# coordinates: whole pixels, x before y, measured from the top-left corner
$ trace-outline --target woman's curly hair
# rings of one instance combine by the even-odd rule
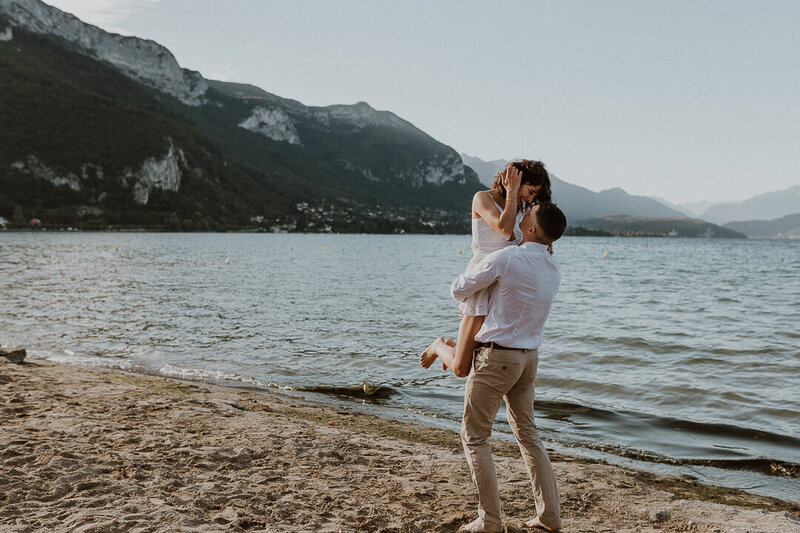
[[[544,164],[539,160],[522,160],[510,162],[512,166],[521,172],[521,179],[520,186],[527,184],[534,186],[541,186],[541,188],[534,198],[534,204],[550,203],[552,199],[550,178]],[[504,198],[506,197],[506,192],[505,188],[502,184],[502,179],[505,169],[497,173],[491,189],[497,192]]]

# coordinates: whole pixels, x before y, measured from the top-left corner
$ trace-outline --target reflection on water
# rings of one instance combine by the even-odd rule
[[[330,392],[356,400],[379,399],[382,405],[455,422],[461,414],[463,381],[434,367],[427,371],[418,367],[418,354],[436,335],[455,336],[459,318],[448,292],[449,282],[466,266],[470,236],[435,236],[17,233],[0,233],[0,293],[3,297],[1,343],[27,346],[33,354],[55,359],[133,368],[187,377],[225,379]],[[563,272],[562,288],[548,322],[537,381],[537,409],[542,437],[566,446],[584,446],[620,455],[692,467],[714,481],[726,469],[725,482],[800,502],[800,439],[800,241],[566,238],[555,244]],[[377,387],[377,395],[365,391],[363,383]],[[501,413],[497,430],[508,430]]]

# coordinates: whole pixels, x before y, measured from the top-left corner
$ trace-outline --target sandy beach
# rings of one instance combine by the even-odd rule
[[[272,391],[247,390],[37,361],[14,364],[2,360],[0,370],[0,532],[66,531],[87,532],[147,532],[164,531],[453,532],[475,516],[476,501],[457,433],[378,418],[353,410],[331,409]],[[705,486],[691,480],[674,479],[565,456],[552,456],[560,487],[564,532],[800,532],[799,506],[734,490]],[[523,522],[535,515],[528,479],[516,448],[506,443],[494,442],[507,531],[524,531]]]

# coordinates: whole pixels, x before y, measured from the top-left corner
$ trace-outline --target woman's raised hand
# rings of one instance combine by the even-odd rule
[[[521,172],[510,163],[506,168],[501,182],[507,191],[517,192],[519,189],[521,181]]]

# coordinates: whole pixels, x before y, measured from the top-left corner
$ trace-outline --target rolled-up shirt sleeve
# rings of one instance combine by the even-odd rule
[[[451,294],[453,298],[459,301],[464,301],[470,296],[476,292],[491,285],[502,275],[506,261],[506,256],[501,249],[488,255],[476,265],[472,267],[466,272],[458,276],[451,284]]]

